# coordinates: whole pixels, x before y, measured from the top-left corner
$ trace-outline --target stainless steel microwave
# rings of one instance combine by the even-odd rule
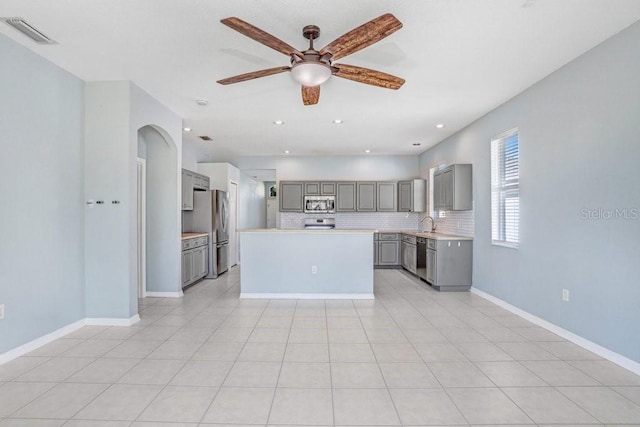
[[[304,196],[304,213],[335,213],[335,196]]]

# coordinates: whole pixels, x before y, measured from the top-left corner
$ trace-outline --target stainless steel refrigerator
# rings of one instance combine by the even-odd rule
[[[206,278],[215,278],[228,270],[229,248],[229,196],[228,192],[217,190],[212,190],[208,191],[195,191],[194,195],[192,217],[192,231],[209,233],[209,273]]]

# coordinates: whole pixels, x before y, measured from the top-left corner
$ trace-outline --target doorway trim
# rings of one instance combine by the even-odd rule
[[[146,273],[146,160],[142,158],[137,158],[137,247],[137,280],[138,298],[146,298],[147,294]]]

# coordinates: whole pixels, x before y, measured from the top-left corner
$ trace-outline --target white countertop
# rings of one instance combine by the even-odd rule
[[[475,239],[472,237],[453,235],[435,232],[429,232],[407,231],[400,231],[400,233],[414,235],[414,236],[436,240],[467,240],[471,241]]]
[[[321,234],[325,233],[334,234],[372,234],[378,231],[377,230],[371,229],[282,229],[273,228],[269,229],[243,229],[238,231],[241,233],[272,233],[276,234],[280,233],[299,234]]]
[[[194,232],[190,232],[188,233],[182,233],[182,240],[192,239],[195,238],[204,237],[208,236],[208,233]]]
[[[435,240],[474,240],[472,237],[453,235],[435,232],[426,232],[406,230],[387,230],[365,229],[282,229],[272,228],[270,229],[243,229],[238,231],[241,233],[279,233],[302,234],[320,234],[324,233],[335,234],[362,234],[385,233],[396,233],[409,234],[418,237],[427,238]]]

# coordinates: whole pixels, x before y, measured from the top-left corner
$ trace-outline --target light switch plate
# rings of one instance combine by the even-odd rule
[[[4,319],[5,309],[5,308],[4,304],[0,304],[0,320]]]

